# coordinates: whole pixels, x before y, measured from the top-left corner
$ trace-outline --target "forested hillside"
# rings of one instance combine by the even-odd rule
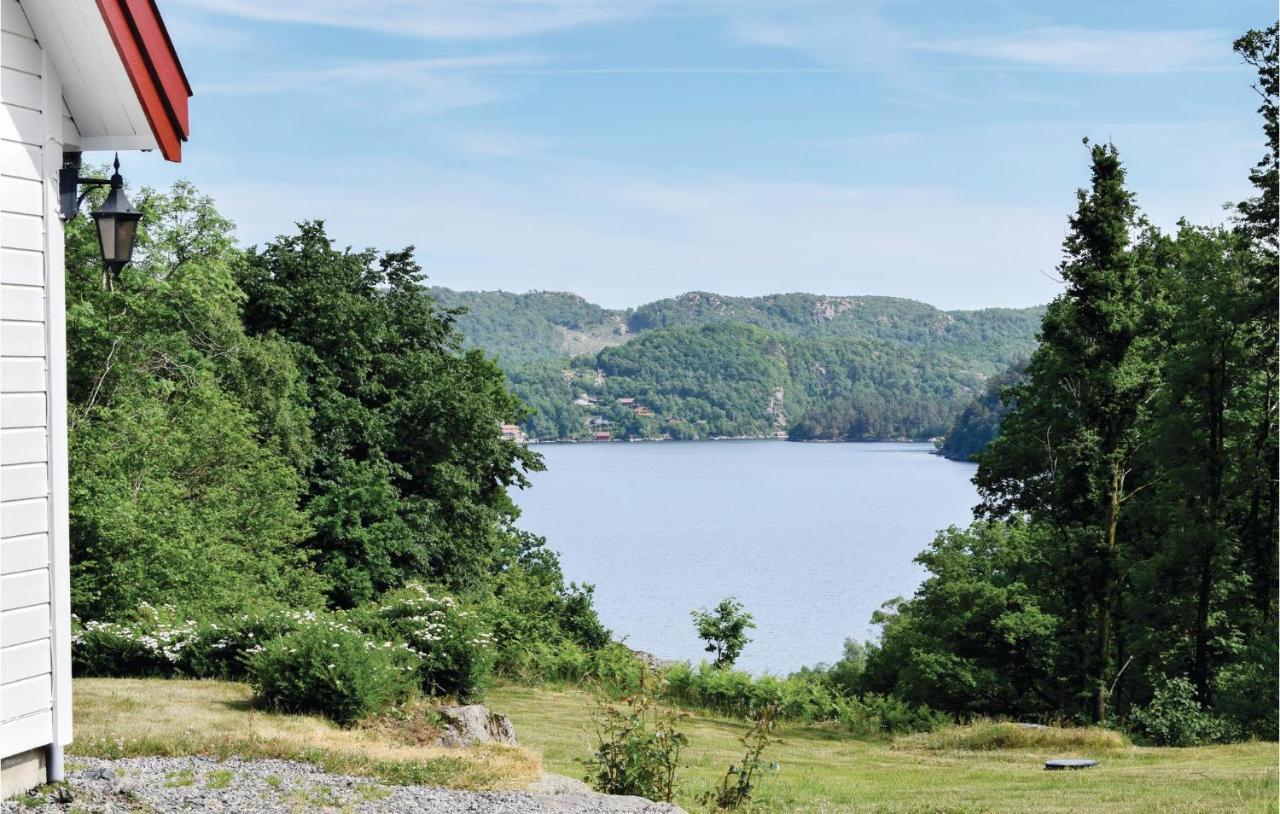
[[[498,291],[457,291],[442,287],[431,287],[427,291],[442,307],[458,310],[456,323],[468,346],[483,349],[497,357],[500,364],[509,370],[521,365],[543,359],[573,356],[597,351],[604,347],[629,340],[628,313],[609,310],[588,302],[578,295],[565,292],[533,291],[521,294]]]
[[[460,292],[437,288],[430,291],[444,306],[463,309],[456,322],[469,343],[496,355],[517,394],[535,410],[524,425],[531,438],[583,438],[605,431],[612,436],[692,438],[785,434],[796,440],[859,440],[933,437],[946,431],[965,404],[985,387],[986,379],[1031,352],[1042,308],[946,312],[916,301],[883,297],[833,297],[798,293],[744,299],[697,292],[644,305],[633,311],[608,311],[568,293]]]
[[[1010,406],[1004,395],[1008,389],[1022,382],[1027,362],[1023,360],[992,379],[983,393],[977,397],[966,407],[946,434],[938,451],[946,458],[959,461],[971,461],[998,436],[1001,419]]]

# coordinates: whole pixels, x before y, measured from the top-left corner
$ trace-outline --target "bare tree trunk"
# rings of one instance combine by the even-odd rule
[[[1123,481],[1119,463],[1113,461],[1107,519],[1102,581],[1099,599],[1098,626],[1098,654],[1097,691],[1094,714],[1095,721],[1100,723],[1105,720],[1108,700],[1108,687],[1107,682],[1111,667],[1112,606],[1115,598],[1115,560]]]
[[[1193,677],[1200,703],[1209,704],[1209,689],[1208,627],[1214,575],[1213,570],[1220,532],[1219,526],[1223,488],[1223,468],[1224,422],[1226,382],[1226,349],[1224,340],[1219,342],[1219,355],[1211,372],[1207,396],[1209,427],[1209,439],[1206,464],[1208,472],[1207,504],[1205,514],[1206,525],[1200,551]]]

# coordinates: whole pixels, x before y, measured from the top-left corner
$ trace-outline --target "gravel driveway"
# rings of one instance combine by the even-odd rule
[[[392,786],[367,778],[327,774],[314,765],[288,761],[230,759],[222,762],[202,757],[176,758],[132,758],[113,761],[77,759],[81,769],[68,773],[69,788],[31,798],[6,801],[0,807],[4,814],[33,814],[40,812],[115,814],[122,812],[225,812],[229,814],[294,814],[298,812],[340,812],[354,814],[427,813],[436,814],[683,814],[681,808],[632,797],[612,797],[584,791],[572,782],[541,782],[541,788],[568,788],[564,793],[528,792],[467,792],[417,786]]]

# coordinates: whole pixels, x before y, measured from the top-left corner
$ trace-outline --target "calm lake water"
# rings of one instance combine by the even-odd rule
[[[596,603],[604,623],[631,646],[665,657],[697,661],[705,657],[688,612],[734,594],[755,616],[758,626],[738,665],[748,670],[784,674],[801,666],[838,659],[845,637],[871,637],[870,616],[886,599],[912,593],[924,573],[912,560],[942,527],[967,524],[978,497],[970,481],[976,467],[933,456],[931,444],[799,444],[775,441],[540,445],[549,470],[534,476],[532,488],[514,495],[523,510],[522,527],[545,536],[559,553],[568,579],[596,584]]]

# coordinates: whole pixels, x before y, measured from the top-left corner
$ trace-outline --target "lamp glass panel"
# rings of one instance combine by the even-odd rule
[[[115,248],[117,255],[108,259],[120,261],[126,263],[130,261],[133,251],[138,220],[134,218],[118,218],[117,223]]]
[[[103,259],[109,261],[115,258],[117,244],[116,239],[116,219],[108,217],[96,218],[99,235],[101,252]]]

